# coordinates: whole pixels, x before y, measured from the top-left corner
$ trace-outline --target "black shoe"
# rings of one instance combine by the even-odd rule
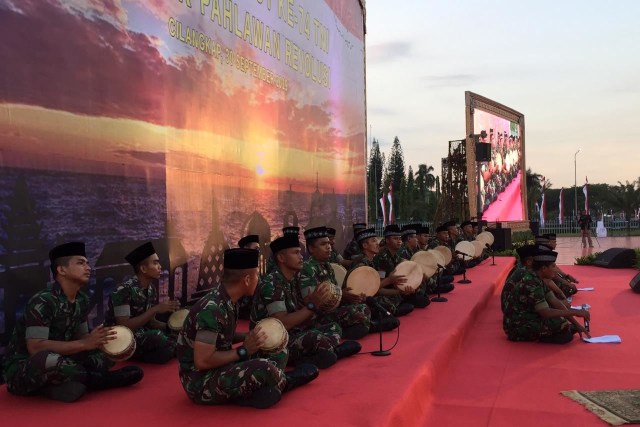
[[[49,385],[42,390],[43,394],[48,398],[54,400],[69,403],[74,402],[81,398],[85,394],[87,387],[80,382],[74,381],[68,381],[64,383],[56,385]]]
[[[386,331],[390,331],[397,328],[400,324],[400,322],[397,318],[393,317],[387,317],[377,321],[372,321],[369,329],[369,333],[376,333],[382,331],[382,332]]]
[[[324,369],[328,368],[332,366],[336,363],[337,359],[336,355],[333,351],[327,350],[320,350],[312,355],[304,358],[295,366],[300,367],[309,364],[313,365],[320,369]]]
[[[357,324],[359,325],[354,325],[343,329],[342,338],[349,340],[358,340],[362,338],[368,334],[368,328],[362,324]]]
[[[265,409],[274,405],[280,401],[281,397],[281,392],[276,387],[270,386],[272,387],[262,387],[253,392],[250,396],[237,398],[233,400],[233,403],[240,406],[247,406],[259,409]]]
[[[446,284],[451,283],[454,281],[454,277],[451,275],[443,275],[442,277],[441,275],[440,282],[442,284]]]
[[[334,350],[338,360],[357,354],[362,348],[360,344],[356,341],[345,341],[345,342],[335,347]]]
[[[448,293],[454,290],[456,286],[452,283],[442,284],[442,283],[438,286],[437,286],[433,293],[435,294],[439,293],[443,294],[444,293]]]
[[[129,386],[137,383],[143,378],[144,374],[143,370],[136,366],[126,366],[118,370],[103,372],[99,372],[91,371],[87,373],[87,387],[96,390],[101,390]]]
[[[412,312],[414,309],[413,305],[404,302],[399,304],[397,308],[396,307],[395,317],[399,317],[404,316]]]
[[[167,347],[161,347],[154,350],[144,353],[135,359],[142,362],[154,364],[164,364],[168,362],[175,357],[175,349]]]
[[[285,374],[286,376],[287,383],[283,392],[287,392],[293,390],[293,389],[306,384],[316,379],[319,375],[319,371],[317,367],[311,364],[305,363],[298,366],[292,371]]]
[[[405,297],[404,302],[408,303],[414,306],[414,308],[424,308],[428,306],[431,302],[427,297],[420,295],[419,295],[414,294],[407,297]]]

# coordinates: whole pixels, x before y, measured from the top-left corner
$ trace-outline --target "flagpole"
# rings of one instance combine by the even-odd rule
[[[582,150],[579,148],[574,155],[574,215],[578,216],[578,215],[577,206],[578,208],[577,199],[577,157],[578,153]]]

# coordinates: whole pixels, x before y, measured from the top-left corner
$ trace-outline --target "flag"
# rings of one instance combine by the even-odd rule
[[[563,223],[564,212],[563,195],[563,187],[560,192],[559,199],[559,224],[562,225]]]
[[[583,187],[583,192],[585,196],[585,205],[584,209],[588,214],[589,209],[588,208],[588,180],[586,176],[585,178],[585,183]]]
[[[543,193],[542,192],[542,197],[540,205],[539,216],[539,225],[542,229],[545,225],[546,207],[545,197],[545,194]]]
[[[385,203],[385,199],[384,192],[382,196],[379,200],[382,209],[383,227],[386,227],[387,223],[386,208]]]
[[[393,224],[395,221],[394,213],[393,208],[393,203],[392,199],[393,195],[392,191],[392,183],[390,183],[389,188],[389,192],[387,195],[387,197],[389,201],[389,215],[388,219],[389,224]]]

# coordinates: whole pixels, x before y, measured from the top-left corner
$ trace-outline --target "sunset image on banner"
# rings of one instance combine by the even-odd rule
[[[264,257],[269,255],[268,244],[288,224],[307,228],[323,224],[337,229],[336,240],[341,247],[350,239],[351,223],[365,220],[365,128],[364,31],[362,7],[358,1],[296,1],[294,9],[288,1],[123,1],[40,0],[3,2],[0,6],[0,60],[3,70],[0,85],[0,202],[5,251],[17,246],[25,230],[31,230],[32,251],[33,277],[46,275],[47,250],[59,241],[85,240],[89,260],[96,269],[90,285],[98,319],[102,317],[102,301],[122,275],[129,274],[122,256],[141,241],[154,240],[165,271],[160,281],[161,298],[169,296],[186,301],[194,292],[209,288],[221,272],[222,251],[247,234],[259,234]],[[9,323],[13,321],[16,301],[6,301]]]

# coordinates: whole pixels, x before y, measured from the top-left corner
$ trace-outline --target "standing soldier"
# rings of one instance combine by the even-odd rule
[[[196,403],[212,405],[229,403],[266,409],[279,401],[282,393],[309,382],[317,377],[319,371],[313,365],[302,365],[288,375],[283,372],[287,362],[287,349],[268,358],[259,358],[259,350],[268,337],[259,327],[246,334],[236,334],[237,302],[240,297],[253,295],[258,282],[258,269],[259,253],[255,250],[238,248],[225,250],[222,283],[216,286],[193,306],[178,337],[177,355],[179,362],[179,374],[182,385],[189,398]],[[231,344],[243,341],[242,345],[234,350]]]
[[[304,263],[299,276],[299,283],[300,291],[305,303],[309,303],[309,297],[322,282],[329,281],[334,288],[338,286],[333,270],[328,261],[331,253],[331,248],[326,227],[317,227],[305,231],[307,250],[310,256]],[[358,340],[367,334],[371,325],[371,314],[369,308],[363,303],[365,298],[361,295],[356,295],[345,291],[342,295],[342,305],[331,311],[320,315],[318,320],[322,323],[338,323],[343,329],[342,337],[351,340]]]
[[[299,242],[296,236],[283,236],[271,242],[270,247],[276,261],[277,268],[262,279],[255,296],[251,314],[252,327],[259,321],[267,317],[273,317],[281,321],[289,333],[288,349],[290,363],[308,362],[322,369],[330,367],[339,359],[358,353],[362,346],[356,341],[350,341],[340,344],[342,329],[337,323],[316,324],[316,309],[327,295],[328,291],[326,288],[317,289],[309,295],[309,303],[305,304],[299,293],[296,278],[303,265],[303,259]]]
[[[6,351],[4,373],[8,391],[17,395],[29,395],[42,394],[53,400],[68,402],[76,401],[89,389],[98,390],[132,385],[140,381],[144,372],[136,366],[128,366],[115,371],[108,371],[114,364],[99,349],[110,340],[114,339],[115,332],[101,325],[88,332],[89,297],[79,290],[89,282],[91,269],[86,257],[84,242],[71,242],[53,248],[49,254],[54,283],[51,289],[45,289],[35,294],[28,302],[23,316],[18,322]]]
[[[162,364],[168,362],[175,354],[175,341],[168,336],[165,332],[167,325],[155,319],[156,314],[175,312],[179,307],[179,302],[170,300],[157,304],[158,295],[153,282],[159,279],[162,268],[157,254],[151,242],[147,242],[135,249],[124,258],[133,267],[135,275],[131,278],[119,285],[109,297],[108,308],[106,315],[105,324],[109,326],[120,325],[126,326],[133,332],[136,343],[136,351],[133,357],[142,362]]]

